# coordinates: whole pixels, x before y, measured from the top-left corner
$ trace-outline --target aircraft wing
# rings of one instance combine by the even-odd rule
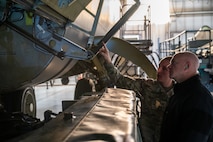
[[[92,1],[90,0],[40,0],[56,11],[68,19],[72,21],[76,21],[75,20],[79,14],[80,14],[82,10],[84,10],[87,5]]]

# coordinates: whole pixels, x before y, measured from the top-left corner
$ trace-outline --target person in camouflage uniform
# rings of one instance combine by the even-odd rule
[[[170,79],[169,75],[169,71],[167,67],[169,65],[171,57],[167,57],[161,60],[159,66],[157,73],[157,80],[151,79],[152,78],[147,79],[143,78],[132,78],[128,76],[122,75],[114,66],[111,61],[111,56],[110,58],[109,52],[105,44],[104,45],[99,51],[100,54],[104,57],[105,61],[105,65],[104,65],[106,69],[111,82],[118,88],[129,89],[139,93],[142,94],[142,115],[140,119],[139,119],[142,136],[143,142],[159,142],[161,124],[163,117],[164,111],[165,109],[170,96],[173,94],[173,85],[174,83],[172,79]]]

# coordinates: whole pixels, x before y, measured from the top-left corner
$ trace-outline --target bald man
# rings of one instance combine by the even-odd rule
[[[190,52],[183,52],[175,54],[172,58],[169,66],[168,66],[170,73],[170,77],[172,78],[177,82],[174,87],[174,95],[170,99],[164,115],[161,132],[160,142],[213,142],[212,136],[213,130],[213,97],[209,91],[203,86],[200,80],[198,73],[199,64],[199,60],[196,55]]]

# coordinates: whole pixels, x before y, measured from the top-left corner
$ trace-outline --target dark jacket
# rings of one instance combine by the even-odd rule
[[[181,83],[177,83],[174,87],[174,95],[170,99],[164,115],[161,132],[160,142],[210,142],[210,138],[213,132],[213,97],[209,91],[202,85],[198,75],[197,75]]]

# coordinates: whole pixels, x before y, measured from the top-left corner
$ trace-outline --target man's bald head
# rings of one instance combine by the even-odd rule
[[[199,60],[197,56],[194,53],[186,51],[187,52],[181,52],[174,55],[169,66],[170,70],[170,77],[174,79],[178,82],[180,83],[197,74],[199,66]]]
[[[193,69],[196,73],[199,67],[199,59],[198,58],[194,53],[186,51],[187,52],[181,52],[174,55],[175,56],[179,56],[183,61],[184,62],[188,65],[188,62],[191,66],[190,67],[190,70],[191,68],[193,72]]]

